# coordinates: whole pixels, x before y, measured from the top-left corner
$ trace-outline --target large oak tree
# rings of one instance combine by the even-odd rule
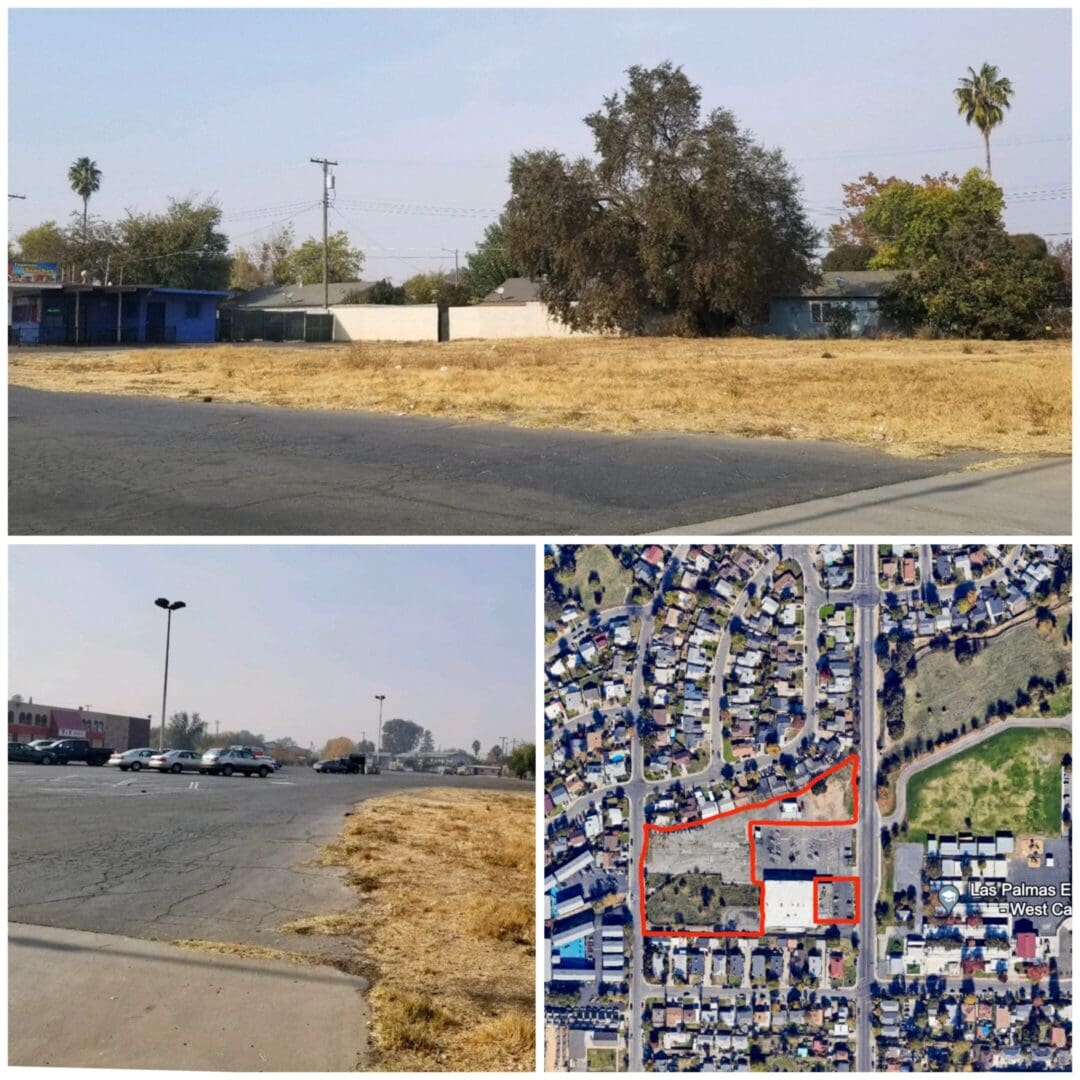
[[[665,63],[653,69],[631,67],[626,92],[605,98],[602,109],[584,118],[594,140],[595,158],[570,160],[554,150],[537,150],[512,157],[510,169],[511,196],[503,219],[510,258],[522,272],[541,283],[540,294],[559,319],[576,328],[711,335],[764,317],[770,296],[796,290],[816,277],[812,261],[817,237],[799,202],[799,182],[780,151],[763,148],[724,108],[702,114],[700,91],[678,67]]]

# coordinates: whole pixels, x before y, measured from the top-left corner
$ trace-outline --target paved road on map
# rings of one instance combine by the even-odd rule
[[[459,786],[525,791],[528,786],[510,779],[385,774],[378,776],[321,775],[304,768],[284,768],[268,779],[123,773],[110,768],[9,765],[9,921],[159,940],[194,938],[256,944],[295,951],[323,947],[307,938],[281,935],[277,928],[288,920],[355,906],[356,898],[336,871],[310,865],[319,845],[339,836],[347,809],[363,799],[418,787]]]
[[[837,443],[658,434],[627,436],[522,428],[370,413],[310,411],[249,405],[185,403],[163,399],[36,391],[10,386],[9,518],[13,534],[94,534],[245,535],[635,533],[739,515],[944,474],[980,459],[974,453],[935,459],[907,459]]]

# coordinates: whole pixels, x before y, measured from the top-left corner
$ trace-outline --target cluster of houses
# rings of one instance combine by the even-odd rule
[[[732,758],[743,761],[761,752],[777,753],[781,745],[799,735],[807,721],[805,710],[805,618],[802,583],[792,564],[782,564],[773,577],[771,589],[752,599],[744,616],[731,627],[730,647],[723,675],[721,704]]]
[[[764,1068],[773,1071],[831,1070],[848,1072],[853,1067],[854,1005],[844,994],[810,991],[747,991],[716,998],[700,988],[688,991],[669,991],[665,997],[649,999],[646,1010],[644,1064],[650,1071],[747,1071]]]
[[[917,545],[883,545],[877,547],[879,583],[883,589],[904,588],[911,588],[922,584],[918,549]]]
[[[701,771],[708,764],[712,748],[713,677],[717,651],[736,602],[766,559],[762,553],[745,547],[727,548],[706,545],[689,551],[677,580],[672,582],[655,614],[655,629],[646,654],[644,670],[645,690],[652,707],[642,726],[645,776],[651,780],[667,779]]]
[[[893,1072],[950,1071],[1071,1072],[1071,1006],[1047,991],[984,986],[967,992],[950,989],[943,983],[915,984],[904,992],[881,997],[874,1002],[872,1020],[875,1043],[875,1063],[877,1070]]]
[[[942,586],[927,600],[917,588],[887,593],[882,609],[881,632],[889,634],[898,629],[915,638],[932,638],[936,636],[986,632],[1021,614],[1048,596],[1061,553],[1056,545],[1040,545],[1035,547],[1019,549],[1006,556],[1000,548],[988,547],[947,554],[934,550],[935,579],[945,572],[954,584]]]
[[[994,573],[1002,567],[1009,554],[1009,549],[999,545],[979,545],[945,544],[932,546],[933,579],[936,585],[954,585],[975,580]]]
[[[628,713],[630,687],[633,675],[636,620],[622,613],[595,627],[581,626],[565,639],[566,649],[550,659],[545,668],[545,739],[549,747],[545,764],[549,782],[545,795],[546,814],[566,807],[588,793],[620,783],[629,777],[632,720]]]

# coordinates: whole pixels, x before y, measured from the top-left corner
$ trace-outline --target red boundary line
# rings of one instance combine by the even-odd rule
[[[755,848],[752,831],[756,825],[771,825],[793,827],[825,827],[857,824],[859,811],[858,771],[859,767],[858,754],[851,754],[824,772],[814,777],[803,787],[793,792],[782,793],[767,800],[713,815],[699,820],[665,826],[644,823],[642,849],[638,864],[639,911],[643,937],[696,937],[713,938],[736,937],[762,937],[765,932],[765,898],[764,881],[756,879]],[[762,819],[749,819],[747,825],[747,834],[750,854],[750,881],[759,887],[759,927],[757,931],[707,931],[650,929],[647,923],[646,911],[645,865],[650,831],[666,833],[699,827],[720,819],[750,811],[763,809],[777,802],[805,794],[817,783],[850,764],[852,767],[853,816],[849,819],[832,821],[794,821]],[[837,880],[815,877],[813,881],[814,897],[814,919],[817,924],[817,883],[821,880]],[[823,922],[857,922],[859,913],[859,887],[856,883],[856,917],[852,920],[826,920]]]

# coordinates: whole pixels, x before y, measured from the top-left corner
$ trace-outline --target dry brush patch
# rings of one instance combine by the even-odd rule
[[[385,1070],[529,1071],[534,1068],[535,935],[534,800],[532,796],[435,788],[363,801],[349,818],[343,836],[320,853],[323,864],[341,867],[362,901],[356,909],[292,922],[283,929],[300,934],[329,934],[356,942],[371,965],[373,1032],[378,1068]]]
[[[10,359],[10,382],[38,389],[88,391],[342,410],[354,409],[513,423],[518,425],[624,432],[669,431],[843,441],[874,445],[898,454],[931,455],[966,449],[1003,454],[1049,454],[1071,452],[1071,350],[1068,342],[982,342],[894,340],[821,342],[756,339],[596,338],[297,346],[231,345],[165,350],[19,351]]]

